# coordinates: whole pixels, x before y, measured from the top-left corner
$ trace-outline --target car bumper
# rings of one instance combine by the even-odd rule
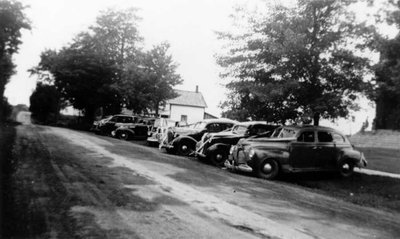
[[[158,144],[159,140],[156,138],[152,137],[148,137],[147,140],[147,142],[153,142],[151,143],[155,142],[153,143],[157,142]]]
[[[362,167],[367,167],[368,163],[363,153],[361,153],[361,156],[360,161],[357,165],[357,167],[361,168]]]

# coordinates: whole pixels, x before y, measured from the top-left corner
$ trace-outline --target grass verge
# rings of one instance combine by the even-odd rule
[[[281,180],[305,187],[326,195],[341,199],[359,205],[381,209],[400,213],[400,180],[387,177],[367,175],[363,174],[355,173],[352,177],[344,178],[327,173],[306,173],[302,174],[285,175]]]
[[[1,179],[0,188],[0,220],[1,224],[0,229],[0,235],[6,237],[9,233],[11,224],[7,222],[9,222],[11,209],[9,204],[12,200],[11,186],[12,182],[12,175],[15,170],[16,166],[16,162],[12,158],[12,151],[16,133],[15,128],[15,124],[8,122],[0,122],[0,175]]]
[[[368,162],[368,169],[376,170],[381,171],[398,174],[400,174],[400,149],[377,148],[375,147],[357,147],[357,149],[363,152]]]

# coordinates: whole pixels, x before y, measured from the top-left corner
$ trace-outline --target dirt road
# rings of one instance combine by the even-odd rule
[[[23,223],[15,223],[16,231],[20,231],[22,237],[39,238],[400,238],[400,214],[355,205],[305,190],[293,185],[278,181],[272,182],[227,172],[195,160],[161,153],[156,149],[110,138],[66,129],[31,125],[17,126],[17,136],[14,148],[14,156],[18,161],[18,167],[15,174],[16,184],[21,191],[16,197],[16,204]]]

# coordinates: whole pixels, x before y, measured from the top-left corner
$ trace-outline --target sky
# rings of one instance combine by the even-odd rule
[[[32,30],[23,32],[19,53],[15,55],[14,61],[17,66],[17,72],[7,85],[5,95],[11,104],[24,104],[29,105],[29,98],[36,85],[36,76],[30,76],[27,70],[35,66],[39,63],[41,52],[47,49],[53,49],[57,50],[71,42],[78,33],[86,30],[89,26],[94,24],[96,18],[102,10],[112,7],[119,9],[133,6],[139,8],[138,15],[143,19],[139,24],[139,32],[144,38],[145,49],[165,41],[170,43],[170,52],[178,66],[177,71],[184,80],[183,84],[176,87],[177,89],[194,91],[197,84],[208,105],[207,112],[219,117],[222,110],[217,106],[225,99],[225,89],[223,85],[228,82],[219,76],[221,70],[216,63],[215,56],[223,45],[217,39],[215,31],[228,31],[232,29],[230,15],[237,4],[244,5],[250,8],[255,8],[258,0],[19,0],[25,5],[30,6],[25,11],[32,24]],[[352,133],[361,128],[361,124],[368,118],[371,124],[375,114],[373,105],[362,99],[360,112],[354,113],[355,121],[343,119],[335,123],[325,122],[326,125],[335,127],[347,133]],[[278,2],[283,1],[290,4],[291,0],[271,0],[271,2]],[[363,13],[362,9],[357,12]]]

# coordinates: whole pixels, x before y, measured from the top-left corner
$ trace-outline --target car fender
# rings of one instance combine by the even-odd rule
[[[287,150],[277,149],[268,149],[258,148],[254,148],[252,149],[256,152],[255,153],[254,157],[250,160],[249,164],[259,163],[260,162],[266,159],[273,159],[277,161],[280,166],[284,165],[289,163],[289,158],[290,154]]]
[[[118,132],[125,131],[131,133],[133,136],[135,133],[135,131],[129,128],[117,128],[115,131],[116,135]]]
[[[340,165],[343,161],[348,160],[352,162],[356,166],[360,164],[363,157],[362,153],[358,151],[354,150],[346,150],[342,151],[337,160],[337,165]]]
[[[193,138],[189,136],[179,136],[177,137],[172,141],[172,145],[174,145],[174,147],[182,141],[185,140],[189,140],[187,141],[193,142],[194,145],[196,145],[197,141]]]

